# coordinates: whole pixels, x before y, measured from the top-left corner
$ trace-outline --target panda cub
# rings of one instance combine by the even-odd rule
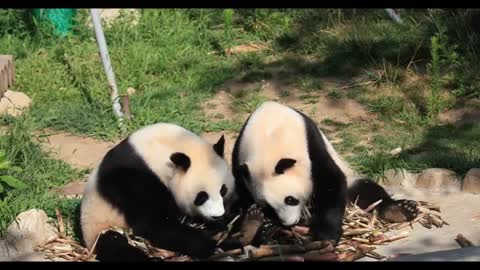
[[[250,115],[243,126],[235,143],[232,155],[232,169],[235,179],[236,189],[240,199],[237,203],[237,207],[245,212],[253,204],[260,206],[266,216],[278,221],[284,226],[292,226],[299,222],[305,205],[311,201],[312,209],[312,217],[310,225],[313,240],[330,240],[337,243],[343,233],[342,224],[347,201],[357,201],[357,205],[364,209],[378,200],[384,200],[377,206],[380,216],[394,222],[411,220],[417,215],[416,202],[405,200],[394,201],[381,186],[370,180],[356,177],[346,164],[339,156],[329,141],[312,120],[303,113],[278,103],[269,101],[264,103]]]
[[[158,123],[140,129],[111,149],[92,172],[87,183],[81,204],[80,222],[84,243],[88,249],[92,248],[100,232],[113,226],[132,229],[133,233],[148,240],[154,246],[199,258],[205,258],[213,254],[217,242],[200,230],[181,223],[179,219],[184,215],[199,217],[212,222],[222,218],[234,192],[234,178],[226,162],[223,158],[225,141],[223,136],[213,146],[192,132],[174,124]],[[127,244],[126,239],[110,231],[100,237],[96,246],[98,260],[148,260],[145,255]]]

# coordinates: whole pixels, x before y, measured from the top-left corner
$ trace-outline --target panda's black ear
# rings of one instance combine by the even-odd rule
[[[296,160],[288,158],[284,158],[279,160],[275,168],[275,173],[278,174],[282,174],[288,169],[292,167],[293,167],[296,162]]]
[[[223,133],[221,137],[217,142],[217,143],[213,145],[214,150],[219,156],[223,158],[224,154],[224,149],[225,139]]]
[[[189,157],[185,154],[184,153],[176,152],[177,153],[173,153],[170,157],[170,160],[174,163],[176,167],[182,169],[183,171],[187,171],[190,166],[191,162]]]

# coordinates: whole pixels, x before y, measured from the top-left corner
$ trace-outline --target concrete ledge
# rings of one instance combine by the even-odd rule
[[[450,261],[480,261],[480,247],[471,247],[467,248],[463,248],[426,253],[421,254],[404,256],[389,260],[390,261]]]

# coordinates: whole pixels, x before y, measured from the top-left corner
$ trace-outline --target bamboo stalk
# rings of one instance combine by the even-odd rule
[[[473,247],[475,246],[471,241],[466,238],[461,234],[458,234],[455,240],[461,247],[462,248]]]
[[[405,222],[400,224],[399,224],[393,227],[395,230],[399,230],[412,224],[411,222]]]
[[[297,225],[297,226],[294,227],[293,230],[298,233],[304,235],[308,235],[310,230],[310,228],[309,227]]]
[[[373,251],[368,251],[370,252],[366,253],[366,255],[378,260],[382,260],[387,258],[386,256],[379,254]]]
[[[316,251],[309,251],[311,252],[307,252],[303,257],[305,261],[337,261],[339,256],[338,254],[334,253],[323,253]]]
[[[233,249],[235,250],[231,250],[224,252],[216,254],[210,257],[209,260],[215,260],[231,256],[240,255],[244,252],[243,251],[242,249]]]
[[[372,204],[365,209],[364,212],[368,212],[367,213],[378,205],[384,200],[381,199],[377,201]]]
[[[259,261],[285,261],[298,262],[302,262],[304,261],[304,257],[300,256],[275,256],[271,257],[264,257],[259,259]]]
[[[338,260],[340,261],[344,261],[348,262],[355,261],[365,256],[362,252],[350,251],[346,251],[348,252],[343,253],[338,256]]]
[[[285,254],[290,254],[303,253],[315,250],[324,253],[333,251],[333,247],[329,241],[317,241],[311,242],[306,244],[302,246],[298,245],[263,245],[258,249],[252,250],[248,252],[250,258],[259,258],[264,257],[275,256]]]
[[[368,227],[373,228],[373,225],[374,227],[376,220],[377,222],[377,211],[374,211],[371,218],[368,223]]]
[[[352,237],[352,241],[353,240],[364,243],[370,243],[370,241],[366,239],[356,237]]]
[[[432,225],[429,221],[428,219],[420,219],[418,222],[423,226],[429,229],[431,229]]]
[[[399,234],[379,241],[374,242],[373,244],[379,244],[387,242],[391,242],[402,239],[408,237],[408,231],[404,231]]]
[[[344,233],[345,236],[356,235],[363,234],[370,231],[370,229],[361,228],[359,229],[355,229],[349,230]]]

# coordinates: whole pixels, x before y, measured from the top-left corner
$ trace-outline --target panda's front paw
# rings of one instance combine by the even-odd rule
[[[276,225],[272,222],[271,221],[267,221],[263,223],[263,224],[257,232],[257,233],[251,243],[252,246],[257,247],[258,247],[263,244],[266,244],[278,230],[280,227]]]
[[[417,202],[410,200],[397,200],[381,209],[379,212],[381,218],[389,222],[396,223],[406,222],[410,221],[414,219],[418,216],[419,211],[417,206],[418,206]]]
[[[240,231],[241,232],[241,236],[239,239],[243,246],[249,245],[254,239],[265,220],[264,215],[261,208],[256,205],[252,205],[247,211],[243,220]]]
[[[252,221],[263,222],[264,220],[264,215],[261,208],[259,206],[255,205],[253,206],[247,211],[246,218],[247,221]]]

